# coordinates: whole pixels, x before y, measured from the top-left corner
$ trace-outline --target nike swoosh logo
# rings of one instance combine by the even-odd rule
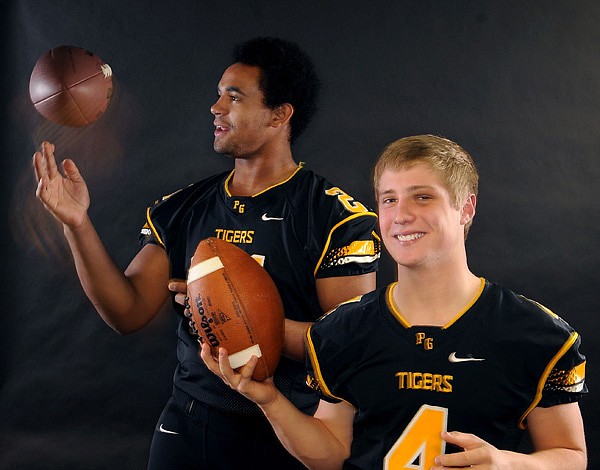
[[[456,352],[452,352],[448,357],[449,362],[453,363],[472,362],[478,362],[485,361],[485,359],[483,358],[476,358],[468,356],[466,357],[458,357],[456,356]]]
[[[162,423],[161,423],[158,429],[159,432],[170,434],[174,434],[176,435],[179,433],[172,431],[168,430],[164,428]]]
[[[264,213],[261,218],[262,218],[263,221],[281,221],[284,219],[281,217],[271,217],[267,216],[267,213]]]

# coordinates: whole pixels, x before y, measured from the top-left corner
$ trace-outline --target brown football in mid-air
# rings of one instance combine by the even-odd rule
[[[29,86],[30,98],[38,112],[51,121],[64,125],[74,127],[79,127],[91,124],[95,121],[105,112],[109,105],[113,94],[112,70],[102,59],[93,53],[82,48],[70,46],[61,46],[49,50],[38,59],[32,71]]]

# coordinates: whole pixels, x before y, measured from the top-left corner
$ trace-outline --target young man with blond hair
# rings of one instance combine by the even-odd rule
[[[230,386],[257,403],[268,418],[283,444],[306,466],[313,469],[498,468],[539,469],[585,469],[586,451],[582,419],[577,401],[585,392],[585,358],[579,351],[580,337],[568,324],[544,306],[469,271],[464,240],[476,212],[478,173],[470,155],[456,143],[438,136],[424,135],[400,139],[387,147],[374,168],[374,182],[382,240],[397,265],[398,281],[340,305],[307,330],[309,384],[323,397],[313,418],[301,414],[286,400],[271,382],[255,383],[250,377],[257,360],[253,359],[238,374],[230,368],[225,349],[214,359],[206,347],[201,351],[204,362]],[[529,454],[516,452],[527,427],[535,450]]]

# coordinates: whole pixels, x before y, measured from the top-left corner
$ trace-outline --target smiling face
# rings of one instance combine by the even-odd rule
[[[422,162],[397,169],[388,168],[381,173],[377,193],[379,220],[383,241],[389,253],[401,267],[438,267],[445,263],[464,262],[466,258],[464,239],[464,228],[473,218],[475,211],[476,196],[471,193],[461,205],[457,208],[447,188],[443,183],[439,175],[429,164]]]
[[[259,85],[260,75],[260,68],[237,63],[225,70],[218,85],[218,99],[211,108],[211,113],[215,116],[214,148],[217,153],[223,154],[236,158],[248,158],[266,148],[275,136],[273,122],[276,111],[269,108],[264,104],[264,95]]]

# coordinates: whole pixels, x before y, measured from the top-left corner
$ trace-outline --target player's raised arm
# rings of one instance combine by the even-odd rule
[[[66,160],[63,164],[64,176],[58,169],[54,154],[55,146],[48,142],[43,142],[40,151],[34,153],[33,162],[37,183],[36,195],[52,215],[63,224],[63,229],[73,256],[78,275],[85,292],[105,322],[119,333],[127,333],[140,328],[146,324],[154,317],[166,300],[169,294],[166,288],[169,270],[169,263],[164,250],[155,246],[145,246],[131,263],[125,273],[116,265],[105,248],[88,216],[88,210],[90,203],[88,188],[73,160]]]
[[[344,402],[336,404],[321,401],[314,416],[306,415],[300,411],[278,391],[270,378],[260,383],[251,378],[258,360],[254,355],[238,374],[230,366],[227,351],[221,347],[218,358],[213,357],[209,346],[205,344],[201,350],[201,357],[209,369],[218,376],[228,385],[259,406],[271,424],[281,442],[291,454],[309,468],[316,470],[340,469],[343,462],[350,454],[350,447],[352,440],[352,426],[355,410],[352,406]]]

